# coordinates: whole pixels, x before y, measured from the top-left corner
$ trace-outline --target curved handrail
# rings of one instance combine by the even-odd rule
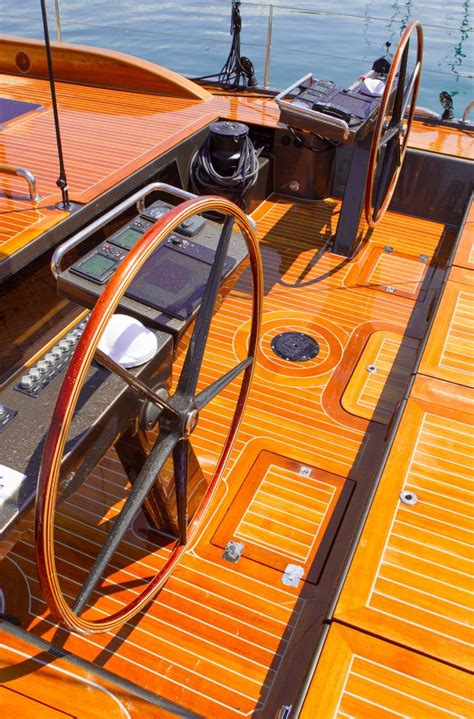
[[[468,117],[469,114],[471,110],[474,106],[474,101],[471,101],[466,107],[463,113],[462,120],[463,123],[469,122]]]
[[[103,215],[86,227],[74,235],[68,240],[60,245],[54,252],[51,259],[51,269],[53,276],[57,279],[61,271],[61,262],[64,256],[92,234],[135,204],[137,204],[139,211],[144,207],[144,198],[153,191],[160,191],[167,192],[184,200],[197,199],[197,195],[186,191],[163,182],[154,182],[141,189]],[[245,215],[255,231],[256,223],[250,216]]]
[[[21,177],[21,178],[25,179],[28,185],[30,194],[30,198],[32,202],[38,202],[43,198],[38,194],[37,189],[36,179],[32,172],[27,169],[4,164],[0,164],[0,173]]]

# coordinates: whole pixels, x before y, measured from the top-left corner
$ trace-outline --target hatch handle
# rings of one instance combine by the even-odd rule
[[[32,172],[27,169],[4,164],[0,164],[0,173],[17,176],[25,179],[28,185],[30,194],[30,198],[32,202],[37,202],[42,199],[37,191],[36,179]]]

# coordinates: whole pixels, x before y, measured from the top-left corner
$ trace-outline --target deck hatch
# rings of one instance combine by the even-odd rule
[[[352,287],[364,287],[368,289],[373,289],[414,300],[424,300],[426,293],[426,284],[427,275],[430,271],[430,259],[427,255],[413,256],[395,251],[391,247],[376,247],[371,249],[366,261],[360,270],[360,265],[355,265],[347,278],[347,284]]]
[[[244,545],[242,556],[285,573],[289,565],[297,565],[304,569],[304,580],[316,583],[352,491],[353,483],[341,477],[287,458],[264,449],[256,458],[214,536],[212,543],[224,549],[230,541]]]
[[[41,105],[33,103],[15,100],[7,98],[0,98],[0,127],[5,124],[22,116],[28,113],[39,109]]]
[[[372,333],[353,372],[342,397],[342,405],[346,411],[361,417],[388,425],[399,402],[402,398],[411,372],[415,363],[419,343],[416,339],[384,330],[380,330]]]

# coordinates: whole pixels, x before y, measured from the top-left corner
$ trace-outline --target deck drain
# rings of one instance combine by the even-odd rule
[[[319,344],[310,336],[301,332],[283,332],[274,337],[271,342],[271,347],[274,353],[285,360],[295,362],[302,362],[307,361],[317,356],[320,350]]]

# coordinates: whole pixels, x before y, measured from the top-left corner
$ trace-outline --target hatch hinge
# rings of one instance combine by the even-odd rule
[[[222,555],[223,559],[232,563],[236,563],[239,559],[244,549],[245,544],[231,540],[227,544]]]
[[[292,564],[288,564],[282,576],[281,580],[284,585],[290,586],[297,587],[301,578],[303,577],[304,573],[304,568],[300,566]]]

